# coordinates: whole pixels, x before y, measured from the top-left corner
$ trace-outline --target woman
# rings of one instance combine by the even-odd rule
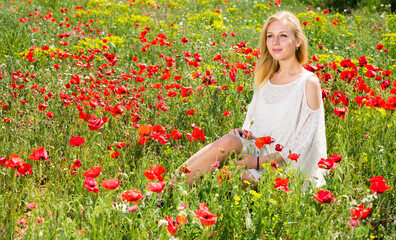
[[[195,154],[182,165],[190,170],[185,179],[192,186],[195,177],[200,176],[205,172],[211,172],[215,169],[211,166],[217,161],[221,162],[233,152],[244,155],[237,165],[250,170],[243,170],[242,181],[251,181],[259,179],[261,166],[273,160],[281,166],[289,162],[288,155],[292,153],[300,154],[299,160],[290,164],[305,172],[310,180],[318,186],[324,184],[322,173],[316,165],[321,158],[326,158],[326,143],[324,119],[324,110],[321,95],[321,89],[319,79],[312,73],[304,69],[303,65],[308,57],[306,37],[303,33],[299,20],[290,12],[283,11],[270,16],[263,27],[260,46],[261,50],[260,58],[255,70],[255,81],[253,98],[248,108],[247,114],[242,129],[232,129],[229,134],[206,146]],[[266,151],[258,149],[254,143],[254,139],[265,136],[270,136],[275,139],[274,143],[267,147]],[[279,152],[275,151],[276,143],[285,147]],[[252,133],[244,137],[244,130],[248,130]]]

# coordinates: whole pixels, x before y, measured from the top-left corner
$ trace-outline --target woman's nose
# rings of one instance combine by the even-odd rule
[[[280,42],[279,39],[280,41],[279,37],[274,37],[273,40],[273,44],[275,45],[279,45]]]

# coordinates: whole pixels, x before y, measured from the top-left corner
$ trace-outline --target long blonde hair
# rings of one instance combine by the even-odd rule
[[[260,45],[261,51],[259,61],[255,69],[254,88],[257,90],[267,82],[279,69],[279,63],[277,60],[273,59],[267,47],[267,33],[269,25],[274,21],[287,20],[291,29],[294,33],[296,38],[300,41],[301,45],[296,50],[296,56],[301,65],[305,64],[308,58],[308,53],[307,40],[304,34],[300,23],[296,16],[290,12],[286,11],[281,11],[269,17],[265,23],[261,33]]]

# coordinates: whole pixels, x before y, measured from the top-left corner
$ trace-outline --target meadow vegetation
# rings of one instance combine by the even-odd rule
[[[343,12],[289,1],[207,0],[91,0],[87,1],[67,0],[0,0],[0,139],[0,239],[207,239],[396,239],[395,171],[396,139],[396,16],[386,4],[374,9]],[[225,165],[214,166],[215,174],[206,174],[192,189],[180,180],[171,192],[167,186],[173,172],[196,151],[242,124],[253,93],[253,71],[260,51],[258,47],[261,28],[269,15],[282,10],[291,11],[298,17],[309,40],[309,60],[305,68],[315,73],[321,81],[325,113],[328,156],[320,166],[329,168],[326,185],[318,189],[309,184],[303,191],[305,176],[290,166],[278,170],[269,164],[260,180],[243,188],[241,169],[235,168],[237,159],[230,157]]]

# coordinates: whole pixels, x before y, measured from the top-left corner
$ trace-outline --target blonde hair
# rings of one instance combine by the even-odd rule
[[[271,23],[275,21],[287,20],[291,29],[294,33],[296,38],[300,41],[301,45],[296,50],[296,56],[301,65],[305,64],[308,58],[308,53],[307,40],[304,34],[300,23],[296,16],[290,12],[286,11],[281,11],[269,17],[266,21],[261,33],[260,47],[261,49],[260,57],[255,69],[254,88],[257,90],[267,82],[279,69],[279,63],[277,60],[273,59],[267,47],[267,34],[268,28]]]

